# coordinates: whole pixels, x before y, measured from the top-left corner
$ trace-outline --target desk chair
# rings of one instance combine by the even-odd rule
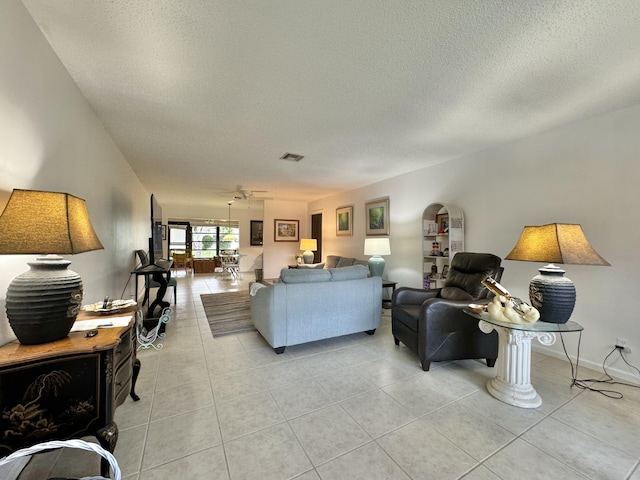
[[[145,284],[145,291],[142,306],[149,300],[149,293],[150,289],[155,288],[160,288],[160,284],[152,279],[152,274],[144,274]],[[136,250],[136,253],[140,261],[142,267],[150,264],[147,254],[144,250]],[[174,305],[177,301],[177,282],[176,278],[171,277],[167,283],[167,289],[173,287]]]

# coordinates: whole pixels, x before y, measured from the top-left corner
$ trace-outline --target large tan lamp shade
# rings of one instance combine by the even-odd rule
[[[570,317],[575,305],[576,293],[574,284],[570,279],[564,276],[565,271],[554,264],[596,265],[609,266],[610,264],[599,255],[588,242],[579,224],[550,224],[539,226],[525,226],[517,243],[505,259],[514,260],[550,263],[539,269],[539,274],[530,281],[529,292],[531,304],[540,311],[540,320],[553,323],[566,323]]]
[[[75,254],[104,248],[92,227],[85,201],[72,195],[64,193],[15,189],[12,194],[0,218],[0,254]],[[31,269],[15,278],[9,286],[6,297],[6,310],[9,323],[21,344],[40,344],[64,338],[69,333],[81,306],[83,288],[80,276],[67,268],[71,262],[57,255],[38,256],[35,262],[27,262]]]
[[[301,239],[300,244],[300,250],[304,251],[303,256],[302,254],[304,264],[312,264],[314,259],[314,254],[313,252],[317,251],[317,239]]]

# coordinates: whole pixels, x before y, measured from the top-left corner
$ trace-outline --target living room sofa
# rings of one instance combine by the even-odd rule
[[[360,264],[347,267],[323,269],[282,269],[279,280],[270,285],[252,284],[250,288],[250,300],[252,320],[256,328],[277,353],[284,353],[285,347],[360,332],[373,334],[380,324],[381,314],[382,285],[380,277],[368,277],[368,269]]]

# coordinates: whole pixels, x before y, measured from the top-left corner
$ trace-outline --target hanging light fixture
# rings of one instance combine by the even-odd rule
[[[237,242],[236,238],[231,232],[230,212],[231,204],[234,202],[229,200],[228,205],[229,212],[228,221],[228,232],[222,237],[222,241],[225,242]]]

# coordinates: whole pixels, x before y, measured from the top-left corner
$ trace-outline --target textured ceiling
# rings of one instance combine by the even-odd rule
[[[640,103],[640,2],[636,0],[509,0],[350,0],[188,0],[23,0],[23,3],[146,187],[160,196],[163,203],[226,204],[236,189],[269,191],[255,195],[296,200],[312,200],[428,166],[601,113]],[[286,151],[306,156],[300,163],[278,160]]]

